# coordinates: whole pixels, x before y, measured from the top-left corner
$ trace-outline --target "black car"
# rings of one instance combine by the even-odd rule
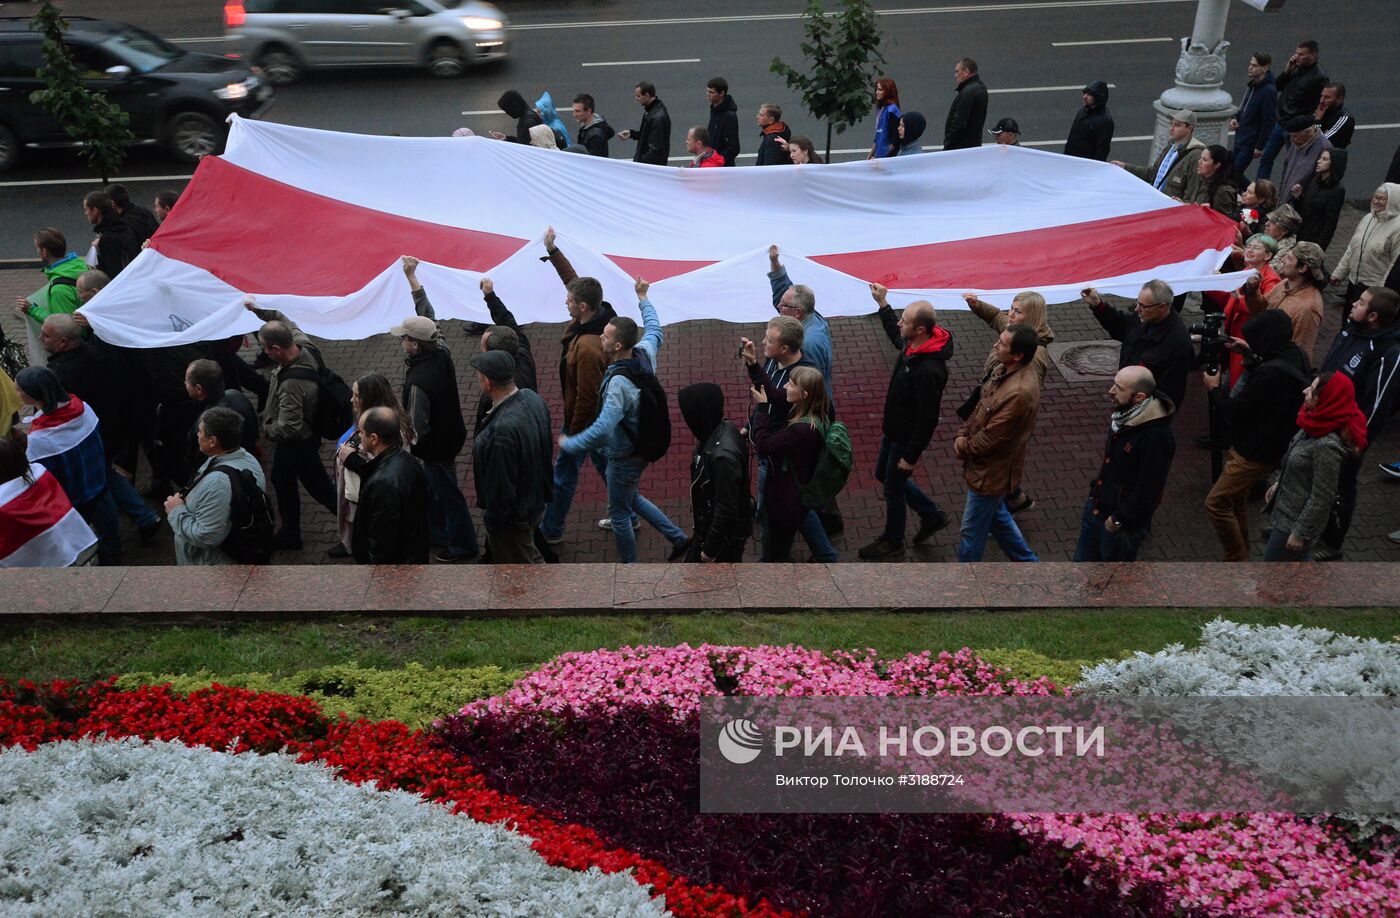
[[[64,37],[91,91],[101,92],[130,115],[130,127],[138,144],[162,144],[182,160],[193,161],[219,150],[226,136],[225,120],[231,112],[254,118],[271,105],[271,88],[245,64],[214,55],[187,52],[137,27],[113,22],[69,16],[70,29]],[[46,87],[36,73],[44,64],[41,35],[30,31],[28,18],[4,18],[0,20],[0,172],[15,167],[24,149],[75,145],[58,119],[30,101],[30,93]]]

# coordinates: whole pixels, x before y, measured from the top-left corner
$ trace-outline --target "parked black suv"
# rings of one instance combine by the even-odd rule
[[[187,52],[154,35],[131,25],[69,16],[70,29],[65,38],[91,90],[101,92],[130,115],[130,126],[138,144],[162,144],[180,159],[191,161],[218,151],[226,138],[225,120],[231,112],[254,118],[271,105],[271,88],[245,64],[213,55]],[[70,146],[74,143],[56,118],[30,101],[30,93],[45,86],[35,73],[44,65],[41,36],[29,30],[28,18],[0,18],[0,172],[15,167],[25,147]]]

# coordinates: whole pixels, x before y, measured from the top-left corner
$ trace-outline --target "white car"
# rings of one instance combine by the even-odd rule
[[[505,59],[509,48],[509,18],[492,4],[472,0],[410,0],[227,0],[224,7],[226,37],[238,47],[242,61],[260,68],[268,81],[279,86],[294,82],[308,69],[327,67],[421,66],[437,77],[457,77],[469,66]]]

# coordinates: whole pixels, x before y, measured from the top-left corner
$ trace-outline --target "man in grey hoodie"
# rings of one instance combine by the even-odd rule
[[[215,565],[237,563],[220,548],[232,529],[231,511],[232,487],[229,476],[214,471],[216,466],[251,471],[260,489],[265,487],[265,478],[259,462],[241,446],[245,419],[237,412],[224,406],[206,409],[199,418],[197,438],[200,452],[208,458],[199,469],[192,485],[186,492],[169,497],[164,504],[168,520],[174,534],[177,565]]]

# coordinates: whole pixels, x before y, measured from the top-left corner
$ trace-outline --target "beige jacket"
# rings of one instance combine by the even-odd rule
[[[1369,212],[1360,221],[1342,257],[1332,272],[1332,276],[1342,278],[1348,283],[1375,286],[1383,285],[1400,252],[1400,184],[1384,183],[1389,198],[1385,211],[1379,215]]]
[[[977,407],[962,427],[958,436],[966,438],[964,461],[964,477],[970,489],[981,495],[1008,494],[1020,485],[1027,447],[1034,428],[1041,392],[1040,380],[1029,364],[1009,373],[1002,367],[983,383]]]

